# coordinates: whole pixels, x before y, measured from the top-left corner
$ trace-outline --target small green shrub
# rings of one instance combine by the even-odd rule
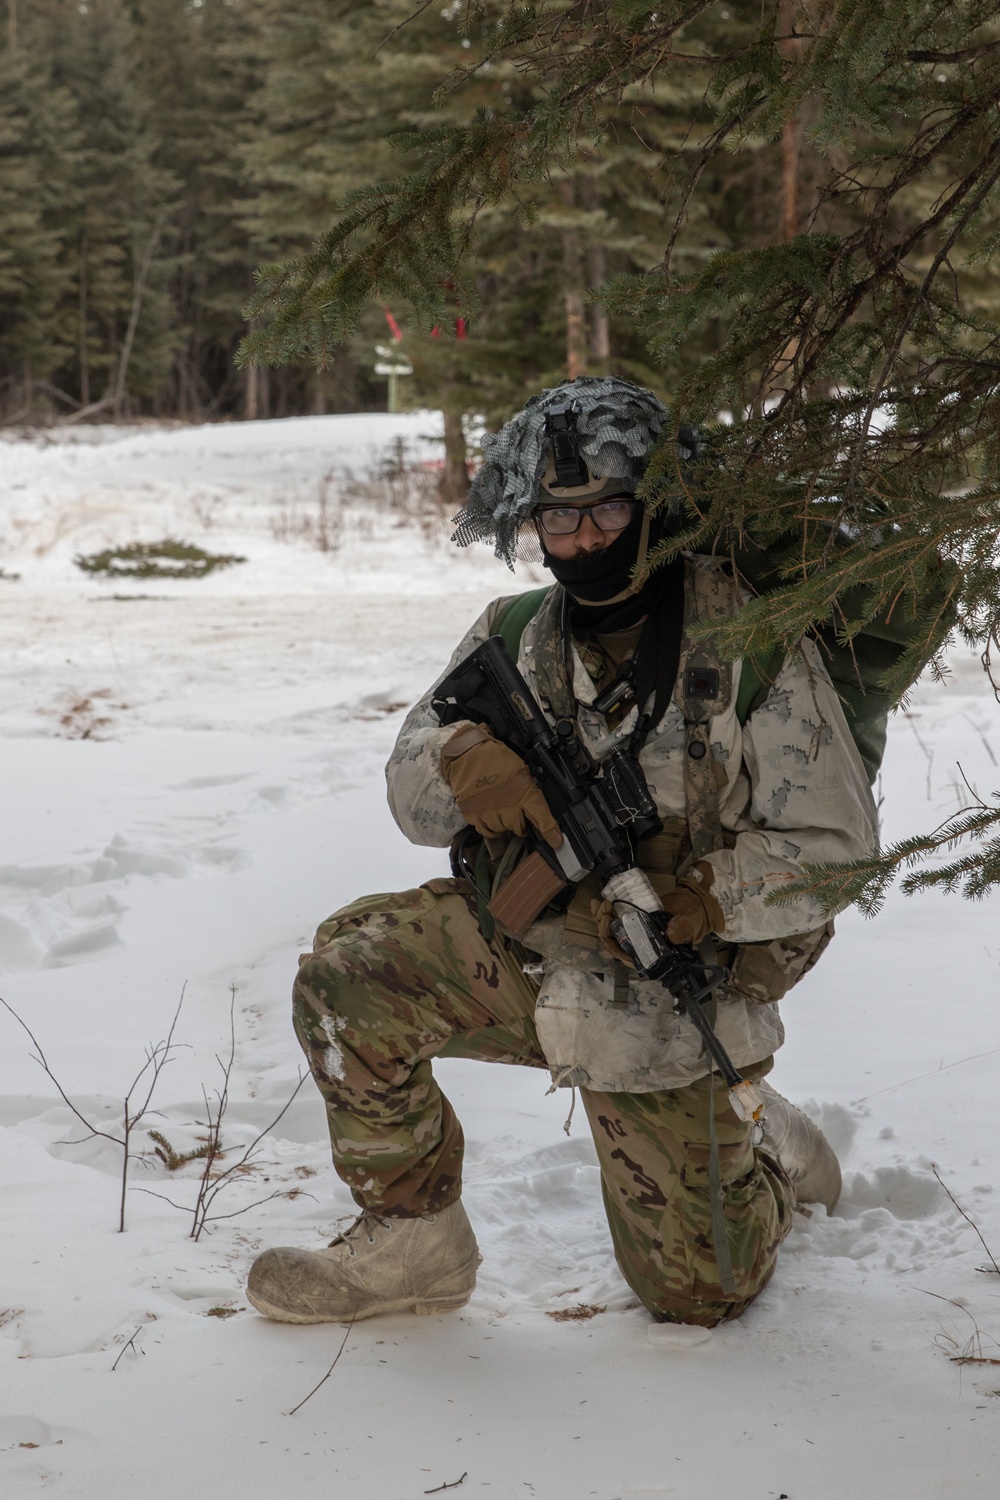
[[[89,555],[76,555],[74,564],[88,574],[112,577],[153,578],[200,578],[217,569],[246,561],[242,556],[210,553],[194,545],[168,538],[156,543],[136,543],[111,548]]]
[[[208,1156],[212,1149],[211,1142],[206,1142],[189,1152],[177,1153],[163,1134],[156,1130],[148,1130],[148,1134],[155,1143],[154,1153],[166,1166],[168,1171],[173,1172],[190,1162],[202,1159]],[[218,1151],[217,1155],[222,1156],[224,1152]]]

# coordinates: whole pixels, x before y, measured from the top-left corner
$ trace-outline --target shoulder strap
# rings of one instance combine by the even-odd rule
[[[495,626],[495,633],[502,637],[512,658],[517,660],[522,635],[527,625],[535,615],[554,586],[548,585],[520,595],[511,600],[499,616]]]
[[[636,697],[641,710],[653,697],[652,708],[648,714],[640,713],[629,747],[632,754],[637,754],[650,734],[659,724],[670,703],[676,682],[684,627],[685,599],[685,567],[683,558],[679,556],[675,562],[660,570],[664,580],[657,592],[633,658],[631,673],[634,682]]]
[[[785,656],[784,648],[779,644],[766,662],[759,658],[745,657],[743,661],[736,706],[737,717],[741,726],[746,724],[751,714],[763,705],[781,670]]]
[[[685,570],[685,622],[674,697],[683,714],[685,734],[684,776],[688,827],[695,861],[723,847],[716,762],[712,753],[709,732],[711,719],[732,700],[732,665],[718,654],[712,635],[694,634],[695,628],[732,616],[738,602],[734,586],[718,561],[708,557],[694,556]]]

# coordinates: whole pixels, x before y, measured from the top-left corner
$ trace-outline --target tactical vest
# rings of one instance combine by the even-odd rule
[[[736,836],[722,829],[718,791],[726,776],[713,756],[709,737],[710,721],[732,702],[734,667],[715,650],[710,636],[695,638],[693,629],[730,616],[740,606],[735,583],[717,559],[698,556],[688,559],[685,575],[685,621],[673,699],[682,712],[685,726],[685,818],[665,819],[662,833],[638,843],[637,861],[661,896],[672,890],[695,861],[734,844]],[[732,971],[726,989],[759,1004],[775,1003],[816,964],[834,933],[833,922],[799,935],[758,942],[721,945],[718,958]],[[562,935],[568,960],[579,966],[583,949],[599,950],[600,942],[590,903],[600,895],[595,877],[589,876],[578,885],[564,914]],[[495,627],[516,660],[524,627],[552,597],[552,587],[523,594],[509,604]],[[752,676],[736,707],[741,725],[761,700],[761,678]],[[509,856],[490,872],[494,895],[514,863]]]

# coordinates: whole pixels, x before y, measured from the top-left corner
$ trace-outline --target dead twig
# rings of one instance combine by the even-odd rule
[[[949,1354],[949,1361],[959,1363],[991,1363],[990,1358],[983,1354],[982,1333],[974,1316],[962,1302],[925,1289],[915,1288],[918,1292],[944,1302],[956,1308],[970,1320],[973,1330],[960,1355]],[[943,1330],[935,1341],[941,1348],[941,1338],[954,1347],[959,1347],[957,1340]],[[995,1346],[998,1341],[991,1339]]]
[[[231,1000],[229,1014],[229,1031],[230,1047],[225,1064],[217,1057],[223,1076],[222,1086],[216,1097],[217,1105],[214,1117],[207,1093],[203,1090],[207,1117],[207,1148],[192,1223],[191,1237],[197,1241],[204,1227],[208,1208],[208,1195],[215,1163],[221,1154],[221,1133],[222,1123],[228,1104],[230,1079],[235,1060],[235,1003],[237,988],[234,982],[230,985]]]
[[[130,1148],[134,1131],[149,1111],[160,1074],[175,1052],[173,1037],[186,993],[185,981],[165,1040],[147,1047],[146,1060],[134,1078],[124,1098],[121,1136],[98,1128],[88,1120],[70,1098],[51,1068],[39,1041],[22,1017],[0,996],[0,1002],[27,1034],[35,1050],[34,1060],[39,1064],[72,1114],[88,1132],[86,1139],[101,1138],[117,1146],[122,1152],[122,1167],[118,1231],[124,1232],[129,1163],[133,1158]],[[132,1099],[141,1082],[151,1069],[152,1073],[143,1101],[133,1110]]]
[[[145,1350],[140,1347],[135,1345],[135,1340],[144,1325],[139,1325],[131,1337],[123,1346],[111,1368],[113,1373],[117,1368],[118,1364],[126,1351],[130,1348],[136,1353],[145,1355]]]
[[[221,1134],[230,1099],[230,1086],[236,1055],[235,1018],[236,984],[230,984],[231,998],[229,1013],[229,1047],[224,1060],[217,1055],[216,1060],[222,1072],[222,1082],[212,1099],[203,1087],[206,1116],[205,1122],[196,1122],[206,1130],[201,1149],[185,1157],[174,1157],[177,1165],[196,1157],[203,1163],[193,1210],[152,1189],[137,1190],[160,1198],[170,1206],[192,1215],[190,1237],[197,1242],[211,1223],[236,1217],[278,1197],[290,1196],[279,1188],[260,1199],[228,1213],[212,1212],[217,1195],[249,1169],[261,1140],[277,1125],[295,1099],[307,1076],[299,1073],[297,1084],[281,1109],[242,1151],[241,1155],[222,1171],[216,1171],[217,1162],[240,1147],[223,1148]],[[172,1171],[172,1163],[162,1149],[156,1152]],[[296,1195],[302,1190],[294,1189]]]
[[[208,1170],[212,1157],[206,1157],[206,1170],[203,1174],[196,1203],[190,1237],[196,1241],[209,1224],[219,1219],[235,1217],[248,1209],[236,1210],[228,1214],[218,1214],[211,1211],[218,1195],[251,1160],[263,1138],[275,1128],[296,1098],[307,1076],[300,1073],[296,1086],[278,1113],[258,1134],[244,1150],[242,1156],[224,1171],[209,1180]],[[215,1118],[216,1129],[220,1128],[228,1097],[228,1075],[223,1091],[218,1097],[219,1104]],[[269,1197],[283,1196],[278,1190]]]
[[[451,1489],[456,1488],[462,1484],[467,1476],[467,1470],[456,1481],[443,1483],[431,1489],[426,1490],[422,1493],[428,1495]]]
[[[932,1163],[932,1171],[934,1176],[947,1195],[953,1205],[960,1214],[974,1230],[988,1257],[994,1272],[1000,1275],[1000,1267],[978,1226],[970,1216],[961,1206],[938,1172],[936,1164]]]
[[[353,1314],[347,1327],[341,1344],[329,1368],[320,1380],[306,1396],[285,1415],[294,1416],[301,1408],[322,1386],[330,1377],[345,1348],[348,1339],[353,1328],[357,1313]]]

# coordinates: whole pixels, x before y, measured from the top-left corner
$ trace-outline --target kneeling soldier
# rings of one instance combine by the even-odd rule
[[[684,554],[640,583],[635,577],[666,524],[635,499],[638,484],[667,414],[653,394],[615,378],[583,378],[537,396],[491,441],[455,536],[460,544],[488,537],[509,562],[535,538],[556,581],[549,589],[493,602],[457,648],[452,668],[491,635],[502,633],[550,722],[566,720],[598,760],[616,743],[637,754],[663,828],[637,844],[636,858],[664,904],[669,941],[710,950],[731,972],[710,1003],[717,1035],[744,1078],[760,1083],[767,1101],[764,1126],[739,1118],[691,1020],[675,1012],[668,992],[627,969],[591,876],[526,925],[503,921],[502,891],[531,839],[559,848],[563,836],[525,762],[481,725],[440,726],[428,693],[408,715],[387,768],[390,806],[402,831],[416,844],[454,847],[456,875],[403,893],[362,898],[325,921],[299,971],[293,1000],[296,1031],[328,1110],[334,1163],[362,1210],[355,1224],[324,1250],[272,1249],[257,1257],[247,1295],[267,1317],[301,1323],[458,1308],[472,1295],[480,1256],[461,1200],[463,1131],[431,1072],[435,1055],[548,1067],[556,1084],[581,1088],[601,1168],[604,1202],[620,1271],[655,1318],[711,1326],[740,1315],[769,1279],[796,1203],[836,1204],[841,1182],[836,1156],[816,1126],[762,1081],[784,1036],[776,1002],[817,961],[833,930],[817,902],[806,894],[776,906],[765,899],[812,864],[857,859],[876,847],[876,814],[866,772],[819,652],[804,638],[747,710],[739,665],[716,657],[700,625],[738,612],[747,597],[725,560]]]

